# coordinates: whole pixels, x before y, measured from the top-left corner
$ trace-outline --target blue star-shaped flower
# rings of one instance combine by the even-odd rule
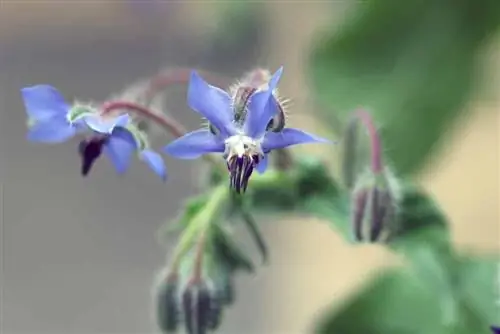
[[[495,334],[500,334],[500,327],[492,326],[491,327],[492,333]]]
[[[201,129],[191,132],[167,145],[164,149],[168,154],[181,159],[194,159],[208,153],[222,153],[227,161],[232,186],[239,192],[246,189],[250,177],[254,169],[261,173],[266,170],[268,161],[267,156],[270,151],[298,144],[328,141],[294,128],[285,128],[278,132],[267,131],[269,125],[279,110],[279,106],[273,95],[284,68],[280,68],[270,79],[267,90],[257,91],[250,96],[246,112],[241,121],[235,121],[232,98],[224,91],[205,82],[197,73],[193,71],[190,78],[187,101],[190,107],[208,120],[213,127],[217,130],[215,134],[208,129]]]
[[[78,134],[90,133],[90,137],[80,142],[79,151],[82,156],[82,175],[86,176],[89,172],[95,161],[101,154],[103,149],[113,164],[118,173],[124,173],[129,167],[132,154],[137,150],[140,159],[146,163],[152,170],[164,180],[166,179],[166,167],[160,155],[142,145],[138,145],[138,141],[135,136],[125,128],[130,122],[130,117],[126,114],[115,117],[102,117],[97,113],[84,109],[75,109],[66,103],[61,93],[51,86],[47,85],[37,85],[24,88],[21,91],[27,113],[32,123],[28,131],[28,140],[45,143],[58,143],[63,142]]]

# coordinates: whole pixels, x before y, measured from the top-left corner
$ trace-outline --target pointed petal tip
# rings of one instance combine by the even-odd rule
[[[147,149],[140,152],[139,155],[140,160],[147,164],[150,169],[157,175],[158,175],[164,183],[167,179],[167,169],[163,159],[160,154],[151,150]]]

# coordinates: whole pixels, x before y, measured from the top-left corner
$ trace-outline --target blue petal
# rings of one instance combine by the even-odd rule
[[[286,128],[282,131],[277,133],[271,132],[266,133],[262,145],[262,149],[265,151],[269,151],[275,149],[283,148],[294,145],[308,143],[312,143],[316,142],[321,143],[325,143],[329,142],[328,140],[321,138],[298,129],[292,128]]]
[[[124,114],[114,118],[110,119],[103,118],[97,114],[93,114],[85,117],[83,119],[87,126],[94,131],[99,133],[108,134],[112,132],[115,127],[125,127],[129,123],[130,119],[129,114]]]
[[[27,138],[29,141],[45,143],[60,143],[65,141],[69,139],[75,135],[76,131],[64,118],[55,117],[55,118],[50,119],[42,121],[36,123],[28,129]]]
[[[244,128],[245,133],[250,137],[257,138],[263,135],[270,120],[278,111],[278,105],[273,102],[273,91],[275,90],[283,71],[283,67],[280,67],[273,75],[269,81],[267,90],[258,92],[252,95],[250,98],[248,106],[248,110],[245,121]]]
[[[223,136],[229,136],[235,133],[233,122],[232,105],[231,97],[227,93],[220,89],[210,85],[206,82],[194,71],[191,74],[189,83],[187,100],[190,107],[204,117],[214,126],[220,131]]]
[[[157,153],[151,150],[146,149],[140,152],[140,159],[146,163],[157,175],[161,177],[163,181],[165,181],[167,177],[167,169],[162,157]]]
[[[175,140],[163,148],[165,152],[174,157],[181,159],[194,159],[208,153],[223,153],[225,149],[225,145],[223,141],[211,133],[206,129],[201,129],[189,133]]]
[[[21,89],[21,93],[28,116],[35,120],[45,120],[55,116],[65,116],[69,110],[69,106],[65,101],[61,93],[54,87],[47,85],[34,85],[36,86],[26,87]]]
[[[133,136],[130,132],[123,128],[117,126],[113,131],[104,147],[104,151],[106,155],[111,161],[115,168],[117,173],[121,174],[125,173],[130,165],[131,159],[133,154],[137,148],[137,144]]]
[[[265,154],[264,157],[259,163],[256,167],[256,169],[260,174],[264,173],[267,169],[269,160],[268,155],[269,154]]]

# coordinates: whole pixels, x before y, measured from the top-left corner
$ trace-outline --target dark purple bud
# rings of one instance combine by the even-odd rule
[[[229,159],[227,164],[230,175],[230,187],[234,189],[238,193],[243,193],[247,190],[248,182],[252,174],[254,169],[260,160],[259,156],[257,155],[252,156],[246,155],[239,157],[235,155]]]
[[[87,176],[91,169],[94,163],[100,156],[102,152],[103,145],[104,145],[107,139],[106,137],[93,137],[93,138],[82,140],[79,144],[79,153],[82,159],[81,172],[82,176]]]
[[[179,283],[177,275],[170,275],[159,286],[157,295],[156,310],[157,322],[160,329],[165,333],[170,333],[176,331],[180,322],[181,312],[179,289]]]
[[[212,297],[207,285],[203,282],[191,281],[186,287],[182,297],[186,331],[190,334],[204,334],[209,330],[212,308]]]
[[[207,328],[210,330],[217,330],[221,323],[224,308],[224,304],[221,299],[219,295],[214,291],[211,292],[210,301],[210,310],[207,324]]]
[[[387,241],[395,220],[397,203],[396,196],[396,190],[386,178],[384,174],[377,175],[379,176],[372,175],[372,177],[366,175],[360,178],[353,192],[351,205],[352,215],[352,223],[355,240],[359,242],[382,242]]]

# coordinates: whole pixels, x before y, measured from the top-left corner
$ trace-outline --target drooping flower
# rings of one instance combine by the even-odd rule
[[[143,139],[139,137],[131,131],[132,125],[124,127],[115,127],[109,135],[96,134],[88,139],[85,139],[80,142],[79,151],[82,158],[82,163],[81,172],[83,176],[87,176],[96,160],[100,157],[102,152],[104,153],[114,166],[117,173],[122,174],[128,170],[134,152],[138,152],[139,159],[148,165],[152,171],[165,181],[167,177],[167,172],[166,167],[162,158],[158,153],[148,148]]]
[[[267,155],[273,150],[304,143],[325,142],[328,141],[298,129],[280,127],[273,131],[273,125],[276,121],[275,116],[280,114],[280,107],[273,95],[284,68],[280,68],[271,78],[266,89],[255,90],[250,96],[244,112],[239,112],[236,118],[233,100],[229,94],[217,87],[211,86],[193,71],[190,78],[187,101],[190,107],[207,119],[210,124],[209,129],[201,129],[191,132],[167,145],[164,149],[169,154],[180,159],[194,159],[209,153],[221,153],[226,160],[230,176],[231,186],[238,192],[245,191],[250,177],[255,169],[261,174],[266,170],[268,162]]]
[[[130,165],[132,154],[137,151],[140,159],[146,163],[152,170],[164,180],[166,179],[166,168],[160,155],[148,148],[146,139],[142,136],[140,131],[135,131],[128,114],[122,114],[111,117],[101,114],[92,107],[77,104],[73,105],[68,104],[60,92],[54,87],[47,85],[38,85],[22,88],[21,92],[29,119],[29,128],[27,138],[31,141],[46,143],[61,143],[77,135],[83,135],[87,137],[79,143],[79,152],[82,158],[82,165],[81,172],[83,176],[88,175],[93,164],[100,157],[103,150],[113,164],[118,173],[124,173]]]

